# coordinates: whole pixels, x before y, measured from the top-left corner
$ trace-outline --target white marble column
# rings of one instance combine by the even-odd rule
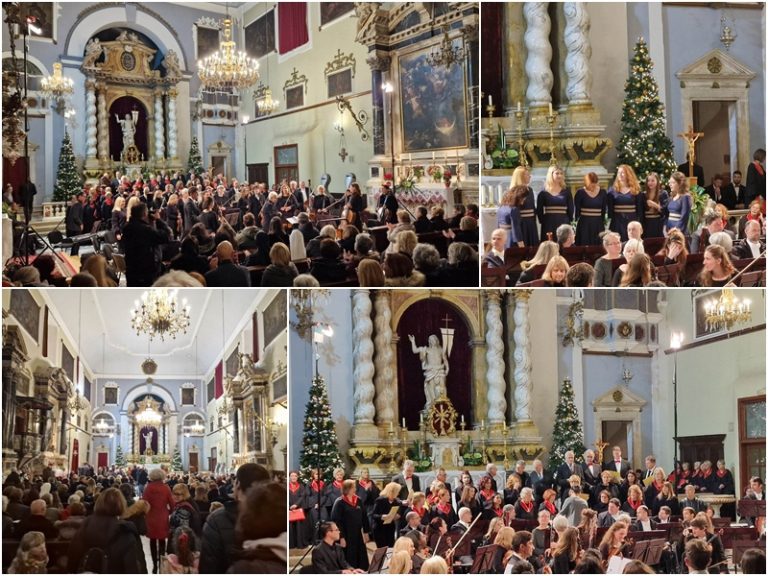
[[[487,369],[486,378],[487,382],[488,420],[491,426],[499,425],[506,421],[506,406],[504,373],[505,369],[504,354],[503,329],[501,310],[502,292],[497,290],[489,290],[485,292],[486,298],[486,351]]]
[[[168,157],[172,159],[178,158],[178,147],[177,138],[178,140],[177,128],[176,105],[177,91],[174,87],[168,90]]]
[[[165,159],[164,123],[164,113],[162,97],[162,92],[158,91],[155,94],[154,118],[155,122],[155,156],[156,160]]]
[[[354,414],[355,424],[373,424],[375,415],[374,400],[375,390],[373,380],[374,371],[373,356],[373,343],[371,339],[373,328],[371,317],[372,307],[370,297],[370,291],[366,289],[355,289],[352,298],[353,313],[353,356],[354,368],[353,375],[354,397]]]
[[[87,159],[95,159],[97,155],[97,115],[96,96],[95,91],[96,85],[94,81],[90,79],[86,81],[86,155]]]
[[[590,60],[592,52],[589,36],[591,24],[585,2],[564,2],[563,11],[566,22],[564,32],[564,41],[567,51],[565,62],[565,70],[567,78],[566,94],[570,104],[589,104],[591,100],[592,75],[590,65]]]
[[[375,295],[374,300],[375,317],[374,321],[376,332],[374,340],[375,346],[375,375],[374,379],[375,391],[376,424],[391,422],[395,421],[394,408],[396,396],[393,388],[395,384],[394,365],[394,355],[392,349],[391,311],[389,303],[389,290],[378,290]]]
[[[531,391],[532,387],[531,366],[530,326],[529,317],[529,299],[533,290],[515,290],[513,294],[515,306],[513,317],[515,324],[513,338],[515,345],[514,357],[515,361],[514,377],[515,385],[515,417],[518,422],[531,421]]]
[[[525,2],[523,10],[527,28],[524,37],[527,54],[525,70],[528,81],[526,96],[531,107],[540,107],[547,106],[551,101],[551,94],[554,78],[550,67],[552,55],[552,49],[549,39],[551,23],[547,10],[549,2]]]
[[[97,144],[98,152],[98,156],[100,160],[107,160],[109,155],[109,122],[106,104],[106,85],[99,85],[98,102],[98,140]]]

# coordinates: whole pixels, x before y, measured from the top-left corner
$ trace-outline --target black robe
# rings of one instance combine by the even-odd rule
[[[307,527],[310,526],[310,517],[309,510],[310,506],[308,497],[309,491],[305,485],[299,484],[298,490],[294,491],[289,488],[288,492],[289,498],[289,508],[294,506],[305,511],[305,519],[300,521],[293,521],[289,522],[289,548],[303,548],[309,545],[311,529]]]
[[[339,574],[344,570],[351,568],[345,557],[344,549],[337,545],[331,546],[322,541],[312,552],[312,572],[319,574]]]
[[[398,512],[402,514],[404,510],[403,502],[397,499],[390,502],[388,498],[381,496],[375,500],[371,514],[371,524],[372,534],[378,548],[379,547],[390,547],[394,546],[397,522],[394,521],[388,524],[383,524],[383,517],[387,515],[393,506],[398,506],[402,509]]]
[[[363,535],[370,532],[368,519],[363,509],[362,504],[358,499],[354,507],[343,498],[338,498],[332,507],[331,520],[337,525],[346,544],[344,551],[347,561],[352,567],[367,570],[369,566],[367,551]]]

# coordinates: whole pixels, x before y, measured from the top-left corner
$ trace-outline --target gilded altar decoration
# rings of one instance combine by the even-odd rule
[[[431,433],[437,436],[447,436],[454,433],[456,429],[455,426],[458,415],[451,402],[447,396],[441,396],[434,401],[429,410],[428,421]]]

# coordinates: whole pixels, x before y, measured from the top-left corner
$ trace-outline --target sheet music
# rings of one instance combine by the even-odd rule
[[[395,518],[398,512],[400,507],[398,506],[393,506],[388,514],[382,517],[383,524],[391,524]]]
[[[607,569],[607,574],[623,574],[624,569],[631,561],[631,559],[625,558],[615,555],[610,558]]]

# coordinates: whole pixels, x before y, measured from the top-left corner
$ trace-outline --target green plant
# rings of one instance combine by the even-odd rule
[[[691,234],[697,230],[705,209],[709,201],[710,197],[702,186],[695,185],[691,187],[690,192],[692,203],[688,223],[688,230]]]
[[[53,192],[53,201],[58,202],[68,202],[72,197],[82,190],[82,180],[75,163],[75,158],[69,133],[65,131],[65,135],[62,143],[59,160],[56,179]]]
[[[319,469],[321,477],[327,482],[332,480],[333,469],[345,467],[338,446],[338,440],[328,398],[327,388],[323,378],[319,375],[314,377],[309,393],[309,399],[306,406],[304,425],[304,431],[300,456],[300,472],[303,480],[310,481],[312,469]]]
[[[584,436],[581,420],[574,399],[574,393],[570,379],[566,378],[560,390],[559,397],[554,420],[555,424],[552,435],[552,448],[550,454],[549,468],[553,470],[565,462],[565,452],[572,450],[577,457],[584,453],[585,449],[583,441]]]

